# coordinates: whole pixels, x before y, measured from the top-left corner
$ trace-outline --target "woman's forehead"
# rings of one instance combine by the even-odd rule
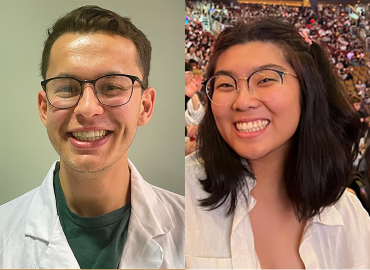
[[[246,76],[252,72],[260,67],[268,65],[282,67],[283,71],[287,71],[291,72],[294,70],[290,66],[285,59],[285,56],[282,49],[272,43],[268,42],[251,42],[244,44],[240,44],[232,46],[220,54],[217,61],[214,74],[221,70],[226,70],[236,74],[238,76]]]

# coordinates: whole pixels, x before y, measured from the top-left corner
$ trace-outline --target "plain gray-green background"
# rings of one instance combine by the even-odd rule
[[[0,129],[0,205],[40,185],[53,162],[59,158],[49,140],[45,129],[38,115],[37,102],[37,93],[41,91],[39,65],[47,28],[60,16],[82,5],[97,5],[114,11],[123,16],[130,17],[135,25],[145,33],[152,44],[153,50],[149,84],[156,89],[157,95],[153,116],[148,125],[139,128],[129,151],[129,156],[144,178],[150,183],[177,193],[184,195],[184,145],[183,132],[184,114],[183,110],[184,68],[184,0],[121,0],[79,1],[65,0],[61,1],[51,0],[0,0]]]

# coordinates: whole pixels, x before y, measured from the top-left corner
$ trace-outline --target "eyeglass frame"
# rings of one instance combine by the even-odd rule
[[[47,99],[50,105],[55,108],[62,109],[68,109],[73,107],[78,104],[81,99],[83,95],[83,85],[86,83],[91,83],[93,86],[95,95],[100,104],[111,107],[117,107],[122,106],[128,103],[131,99],[133,91],[135,81],[137,81],[140,85],[143,90],[147,89],[146,88],[143,83],[137,76],[125,74],[107,74],[101,76],[94,80],[80,80],[70,76],[60,76],[51,78],[41,81],[41,85],[46,94]],[[95,90],[95,83],[100,79],[109,76],[122,76],[131,79],[132,83],[132,87],[130,96],[127,102],[124,103],[119,105],[107,105],[100,101]],[[81,88],[81,92],[79,97],[77,101],[74,105],[67,107],[58,107],[52,104],[49,99],[48,94],[46,90],[46,84],[50,81],[57,79],[65,79],[65,78],[69,79],[73,79],[80,83]]]
[[[246,80],[248,88],[248,91],[252,96],[261,101],[261,100],[256,97],[251,93],[250,92],[250,87],[249,82],[251,77],[256,73],[265,70],[270,70],[275,72],[278,73],[281,79],[281,84],[282,86],[284,82],[283,78],[285,75],[289,75],[297,79],[299,78],[295,75],[286,71],[282,71],[270,68],[263,68],[265,69],[260,69],[253,72],[247,77],[242,77],[236,78],[229,74],[225,73],[221,73],[211,76],[211,78],[204,81],[202,83],[204,86],[207,93],[207,97],[211,100],[210,101],[219,106],[225,106],[230,103],[227,103],[222,105],[214,103],[210,97],[209,92],[207,85],[210,80],[220,75],[224,75],[228,76],[234,80],[235,84],[235,90],[236,92],[240,92],[241,88],[238,88],[238,81],[241,79]],[[213,93],[212,91],[212,95],[213,97]]]

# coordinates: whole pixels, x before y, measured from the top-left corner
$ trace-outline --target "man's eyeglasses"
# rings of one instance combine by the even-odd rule
[[[40,83],[45,92],[49,103],[55,108],[66,109],[75,106],[81,98],[83,94],[83,85],[89,83],[93,85],[95,94],[99,102],[104,105],[113,107],[127,104],[130,100],[133,92],[135,80],[139,83],[142,89],[146,89],[143,82],[138,77],[125,74],[112,74],[108,75],[104,75],[94,80],[86,80],[82,81],[72,77],[56,77],[45,80]]]
[[[289,75],[295,78],[298,78],[296,76],[287,72],[284,72],[272,69],[265,69],[253,72],[249,77],[235,78],[227,74],[218,74],[205,81],[207,95],[211,102],[219,106],[224,106],[235,101],[236,98],[241,89],[239,83],[240,80],[245,80],[250,94],[261,101],[272,101],[283,84],[283,79],[284,75]]]

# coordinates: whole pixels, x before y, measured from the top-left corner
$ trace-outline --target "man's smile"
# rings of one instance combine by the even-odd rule
[[[107,130],[93,130],[91,131],[85,131],[71,132],[72,136],[76,139],[80,141],[95,141],[100,139],[108,135],[109,131]]]

